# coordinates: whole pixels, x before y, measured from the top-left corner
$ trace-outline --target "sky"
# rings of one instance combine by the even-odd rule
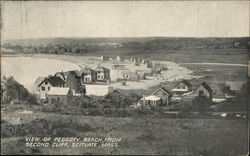
[[[155,36],[178,37],[238,37],[249,36],[249,1],[174,1],[129,1],[125,2],[119,1],[56,1],[3,1],[1,13],[3,22],[1,32],[2,40],[9,39],[41,38],[56,37],[144,37]]]

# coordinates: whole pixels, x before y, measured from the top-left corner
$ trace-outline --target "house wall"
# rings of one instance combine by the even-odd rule
[[[48,95],[48,101],[50,104],[56,102],[62,103],[63,104],[67,104],[67,96],[65,95]]]
[[[179,91],[183,91],[184,92],[192,90],[191,89],[183,83],[181,81],[177,86],[176,85],[174,89],[177,89]]]
[[[40,99],[46,99],[47,98],[47,94],[49,91],[50,87],[51,87],[53,86],[49,83],[45,84],[45,82],[43,82],[39,87],[40,95]],[[44,86],[44,91],[43,89]]]
[[[158,90],[157,92],[152,95],[155,95],[161,98],[161,104],[165,105],[169,105],[170,101],[170,96],[161,90]]]
[[[104,72],[97,72],[97,80],[102,81],[106,80],[105,79],[105,75]]]
[[[113,90],[113,88],[109,86],[105,85],[86,85],[86,95],[93,95],[100,96],[104,96],[110,92],[114,91]]]
[[[212,99],[212,95],[210,95],[210,94],[203,86],[199,86],[195,92],[194,93],[195,96],[199,96],[199,92],[202,91],[204,92],[204,96],[209,97],[207,98]]]

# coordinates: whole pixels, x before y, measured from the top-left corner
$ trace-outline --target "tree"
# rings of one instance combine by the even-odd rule
[[[12,101],[17,100],[19,104],[22,101],[28,101],[31,105],[31,103],[36,105],[37,101],[35,97],[36,96],[31,95],[27,89],[22,85],[16,81],[13,77],[8,77],[10,78],[3,77],[3,79],[1,81],[1,88],[2,86],[1,93],[1,102],[6,103],[8,103]]]
[[[209,107],[212,103],[210,99],[205,96],[197,96],[197,97],[193,99],[192,104],[194,110],[200,112],[205,112],[209,110]]]

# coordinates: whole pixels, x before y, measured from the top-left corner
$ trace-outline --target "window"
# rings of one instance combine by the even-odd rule
[[[181,86],[179,85],[178,84],[177,89],[181,89]]]
[[[159,95],[163,95],[163,92],[162,91],[158,91],[157,94]]]
[[[203,90],[199,90],[199,94],[200,96],[204,95],[204,91]]]
[[[57,97],[57,101],[60,101],[60,97]]]
[[[182,89],[185,89],[185,85],[182,85]]]
[[[46,85],[49,83],[46,81],[45,84]]]
[[[43,92],[45,89],[45,87],[42,87]]]
[[[50,87],[48,87],[48,92],[50,89]]]

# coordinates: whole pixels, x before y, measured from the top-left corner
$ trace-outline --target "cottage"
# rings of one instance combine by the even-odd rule
[[[174,92],[178,92],[182,94],[192,91],[192,86],[190,82],[186,80],[181,80],[183,81],[178,82],[171,91]]]
[[[103,61],[109,61],[109,57],[107,56],[103,56],[103,55],[99,58]]]
[[[73,94],[70,88],[65,88],[55,87],[51,87],[51,88],[47,95],[48,97],[48,103],[55,103],[55,102],[63,104],[68,104],[68,103],[71,99],[73,96]]]
[[[88,67],[85,68],[79,71],[80,80],[81,84],[88,84],[96,82],[97,76],[96,70],[95,72],[93,69],[92,69]]]
[[[203,83],[199,85],[197,89],[195,90],[194,95],[195,96],[205,96],[211,100],[212,100],[212,95],[213,91],[204,81]]]
[[[144,96],[141,100],[144,105],[156,106],[159,105],[166,105],[164,106],[170,105],[170,103],[171,93],[164,87],[162,87],[156,90],[156,91],[152,93],[152,95],[145,97]]]
[[[126,79],[127,78],[129,77],[129,73],[130,73],[129,69],[125,68],[114,68],[116,69],[111,69],[110,72],[110,77],[112,81],[113,81],[123,80],[124,78],[124,74]],[[127,72],[127,76],[126,74]]]
[[[40,93],[40,97],[43,101],[43,99],[47,99],[47,94],[49,91],[51,87],[65,87],[65,81],[59,77],[54,76],[50,76],[46,78],[38,85]]]
[[[125,58],[121,56],[117,56],[116,59],[118,61],[124,61],[125,59]]]
[[[98,66],[98,67],[94,69],[96,71],[97,75],[97,82],[108,82],[110,79],[110,70],[109,69],[104,67]]]
[[[85,85],[86,89],[86,95],[93,95],[100,96],[104,96],[113,91],[113,88],[108,85],[93,84],[89,85],[91,84],[87,84]]]

